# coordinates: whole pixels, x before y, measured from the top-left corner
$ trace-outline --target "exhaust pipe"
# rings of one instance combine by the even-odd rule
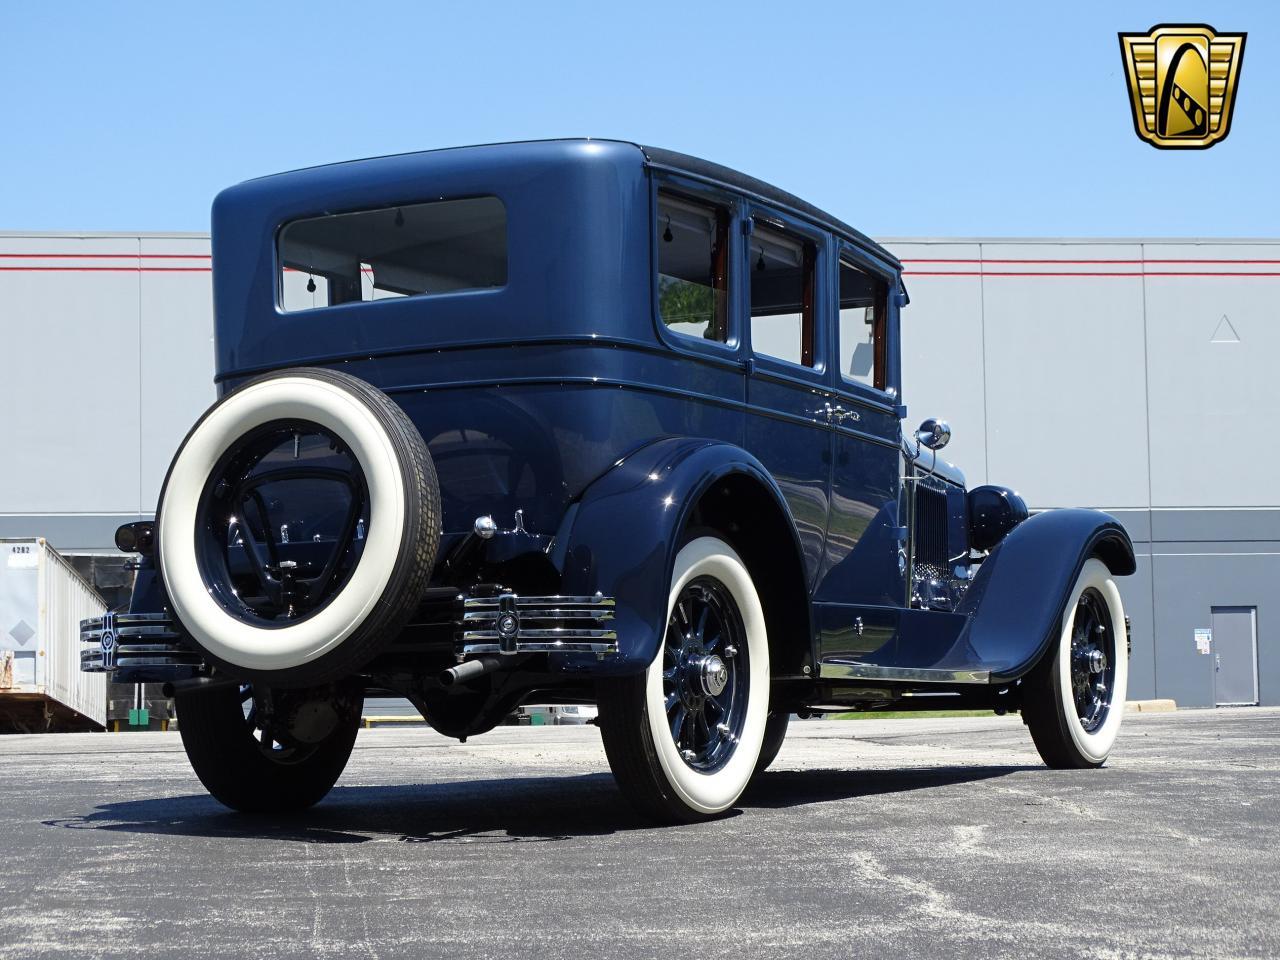
[[[511,667],[524,658],[518,658],[507,655],[493,654],[483,654],[444,670],[438,677],[439,683],[445,687],[474,680],[498,670]]]
[[[171,699],[178,695],[200,691],[210,691],[232,686],[238,686],[241,681],[226,677],[199,676],[187,679],[165,682],[162,687],[162,693],[166,699]]]

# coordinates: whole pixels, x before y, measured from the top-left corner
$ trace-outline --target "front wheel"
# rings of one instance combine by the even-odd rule
[[[1105,563],[1093,557],[1085,563],[1069,597],[1057,642],[1026,679],[1022,712],[1040,755],[1048,767],[1064,769],[1098,767],[1105,762],[1116,740],[1122,720],[1127,689],[1128,648],[1124,613],[1120,594]]]
[[[770,682],[768,643],[762,606],[748,570],[733,549],[721,539],[707,536],[690,541],[677,555],[672,572],[665,635],[657,653],[643,675],[602,682],[599,694],[599,724],[609,764],[623,793],[642,814],[663,822],[690,822],[723,813],[737,801],[754,772],[765,734]]]
[[[214,798],[236,811],[259,813],[286,813],[313,806],[330,791],[344,769],[353,748],[359,726],[363,697],[358,690],[335,690],[330,696],[281,695],[244,684],[178,695],[176,702],[181,738],[194,772]]]

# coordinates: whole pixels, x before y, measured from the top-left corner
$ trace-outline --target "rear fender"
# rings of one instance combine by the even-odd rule
[[[992,683],[1008,682],[1029,672],[1059,634],[1065,605],[1084,563],[1092,556],[1100,557],[1114,576],[1127,576],[1137,569],[1132,543],[1124,527],[1110,515],[1094,510],[1062,509],[1038,514],[1019,524],[987,556],[956,611],[968,618],[954,650],[966,650],[965,657],[989,670]]]
[[[588,669],[596,675],[637,673],[653,660],[665,631],[671,569],[683,534],[700,499],[718,482],[735,475],[753,479],[786,519],[797,558],[800,548],[791,517],[777,484],[755,457],[736,445],[714,440],[678,437],[659,440],[631,454],[591,484],[566,517],[551,552],[552,561],[561,569],[562,593],[587,596],[598,592],[614,597],[619,654],[599,663],[586,664],[580,657],[565,656],[559,665],[564,669]]]

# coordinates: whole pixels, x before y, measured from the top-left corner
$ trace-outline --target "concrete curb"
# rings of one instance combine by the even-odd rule
[[[1139,713],[1164,713],[1176,711],[1177,707],[1176,702],[1171,699],[1152,699],[1154,700],[1126,701],[1126,712]]]

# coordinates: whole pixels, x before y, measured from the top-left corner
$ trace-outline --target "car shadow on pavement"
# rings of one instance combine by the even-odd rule
[[[83,816],[43,821],[46,826],[145,834],[216,838],[249,838],[310,843],[361,843],[378,840],[412,843],[547,842],[654,827],[631,811],[608,773],[574,776],[442,781],[426,784],[339,786],[319,806],[295,815],[248,815],[231,812],[205,794],[103,803]],[[774,809],[925,789],[937,789],[999,777],[1031,768],[1013,765],[891,769],[775,771],[758,776],[729,817],[754,808]]]

